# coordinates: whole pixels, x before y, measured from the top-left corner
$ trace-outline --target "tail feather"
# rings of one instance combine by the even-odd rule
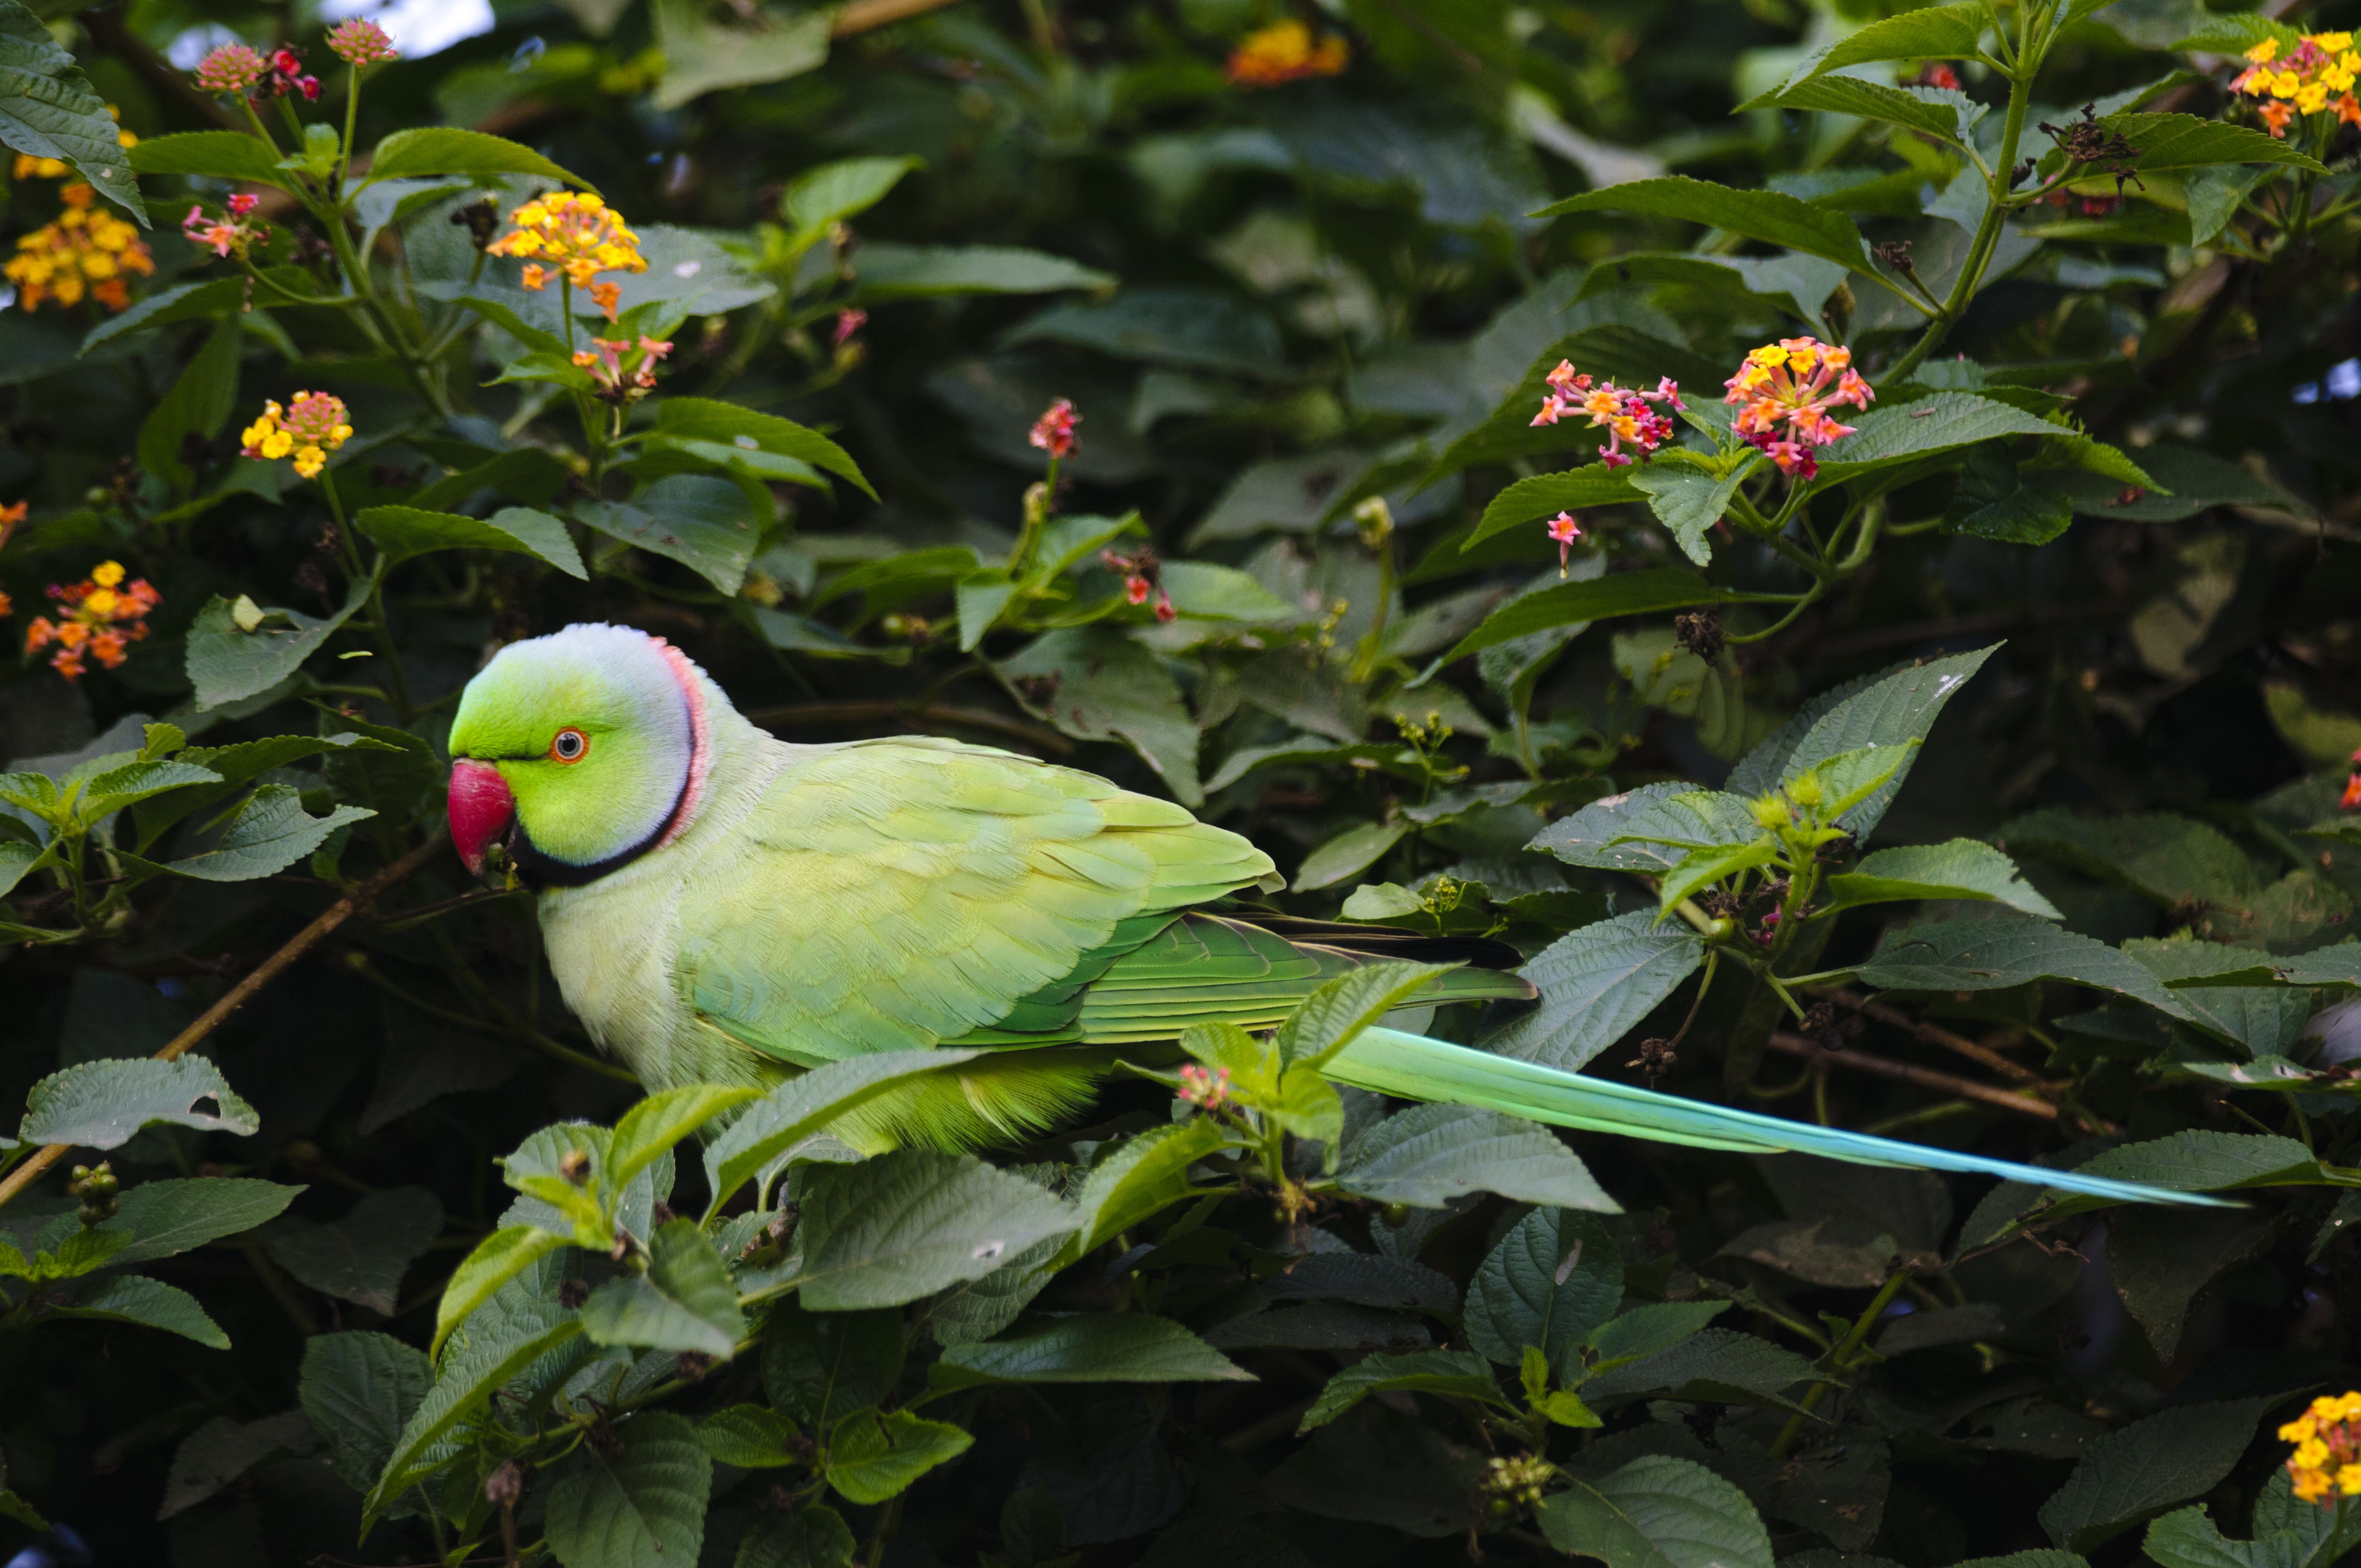
[[[2118,1201],[2237,1208],[2224,1198],[2018,1164],[1934,1146],[1915,1145],[1708,1103],[1527,1062],[1392,1029],[1366,1029],[1322,1068],[1323,1075],[1339,1083],[1405,1098],[1475,1105],[1547,1124],[1697,1147],[1752,1153],[1803,1153],[1863,1165],[1983,1174],[2045,1188]]]

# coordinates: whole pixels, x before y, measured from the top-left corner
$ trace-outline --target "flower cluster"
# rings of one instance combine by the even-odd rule
[[[1817,476],[1816,450],[1855,432],[1828,416],[1830,407],[1844,405],[1865,409],[1875,394],[1851,367],[1850,349],[1822,344],[1809,336],[1784,340],[1753,350],[1726,386],[1725,402],[1741,408],[1731,426],[1737,436],[1769,455],[1784,474],[1807,480]]]
[[[1123,576],[1126,602],[1135,607],[1147,604],[1152,593],[1156,599],[1154,613],[1159,622],[1171,622],[1179,615],[1160,580],[1160,562],[1152,548],[1143,548],[1134,554],[1125,555],[1112,550],[1101,551],[1100,562],[1110,571]]]
[[[1956,71],[1947,61],[1928,61],[1910,81],[1909,84],[1954,91],[1961,90],[1961,82]]]
[[[648,265],[638,250],[638,238],[596,194],[560,192],[538,197],[511,212],[512,231],[486,247],[488,253],[526,259],[521,280],[528,290],[544,289],[554,269],[541,264],[549,262],[572,286],[585,291],[610,322],[617,319],[620,284],[597,280],[599,272],[644,272]]]
[[[572,364],[588,370],[598,386],[595,396],[616,404],[637,400],[655,387],[654,364],[670,354],[674,343],[641,335],[635,342],[630,339],[609,340],[592,336],[593,350],[573,354]],[[626,365],[625,356],[634,356]]]
[[[2351,760],[2351,772],[2340,802],[2340,809],[2346,811],[2352,811],[2361,807],[2361,750],[2357,750]],[[5,531],[0,529],[0,542],[5,542]]]
[[[1307,25],[1292,18],[1255,30],[1242,38],[1226,63],[1226,75],[1234,85],[1254,88],[1270,87],[1313,76],[1333,76],[1344,72],[1349,59],[1349,49],[1344,38],[1332,33],[1315,39]]]
[[[266,401],[263,412],[241,435],[243,456],[274,461],[291,456],[295,471],[305,479],[316,477],[325,466],[327,453],[337,450],[353,433],[343,400],[332,394],[297,391],[285,410],[275,400]]]
[[[125,583],[126,570],[119,563],[108,561],[96,567],[85,581],[69,586],[50,585],[46,593],[60,606],[60,620],[38,616],[27,630],[26,651],[28,654],[54,646],[49,663],[68,680],[78,679],[85,671],[84,658],[93,658],[110,670],[125,663],[128,644],[148,635],[145,619],[160,600],[160,594],[143,578]]]
[[[2284,51],[2278,38],[2266,38],[2246,52],[2249,65],[2232,83],[2232,91],[2260,99],[2259,112],[2272,137],[2283,138],[2296,114],[2313,115],[2334,110],[2340,123],[2361,125],[2361,100],[2355,95],[2356,77],[2361,77],[2361,52],[2355,51],[2350,31],[2304,34],[2294,49]]]
[[[1562,360],[1546,377],[1549,390],[1539,411],[1530,422],[1532,426],[1554,425],[1573,412],[1589,415],[1589,428],[1608,430],[1610,443],[1599,449],[1601,460],[1610,468],[1631,465],[1634,458],[1622,449],[1627,442],[1642,455],[1652,454],[1674,435],[1671,422],[1648,405],[1666,401],[1676,411],[1684,408],[1675,381],[1663,378],[1653,392],[1622,389],[1576,372],[1570,362]]]
[[[375,21],[356,17],[342,22],[328,31],[326,41],[331,51],[357,70],[398,58],[398,54],[389,35]]]
[[[87,184],[74,183],[59,192],[65,207],[57,219],[18,238],[18,252],[0,270],[19,291],[20,302],[30,312],[49,299],[67,308],[79,303],[86,294],[115,312],[128,308],[127,275],[150,275],[156,270],[151,254],[135,226],[95,204],[95,192]]]
[[[269,53],[264,71],[255,92],[255,96],[275,98],[299,93],[306,101],[317,101],[321,86],[316,77],[303,72],[301,52],[290,47],[281,47]]]
[[[1052,460],[1063,460],[1076,450],[1077,441],[1074,428],[1080,420],[1070,400],[1059,397],[1033,424],[1028,434],[1028,444],[1049,453]]]
[[[2318,1503],[2335,1497],[2361,1495],[2361,1392],[2349,1392],[2340,1397],[2320,1396],[2300,1417],[2278,1429],[2278,1437],[2297,1446],[2285,1464],[2297,1498]]]
[[[0,548],[4,548],[16,527],[25,520],[28,510],[28,502],[20,501],[0,508]],[[5,618],[12,613],[13,608],[9,596],[4,590],[0,590],[0,618]]]
[[[259,196],[249,193],[237,193],[227,197],[225,214],[219,217],[207,216],[202,205],[192,204],[181,225],[184,237],[191,243],[213,250],[217,257],[225,258],[235,254],[243,261],[252,247],[267,239],[269,230],[267,225],[244,221],[258,207]]]
[[[245,43],[234,43],[218,46],[204,56],[193,72],[197,85],[205,92],[222,95],[242,95],[250,93],[269,68],[261,54]]]
[[[1560,547],[1560,575],[1562,579],[1567,576],[1567,568],[1572,544],[1583,536],[1583,532],[1577,521],[1570,512],[1562,511],[1547,522],[1548,537]]]
[[[1220,1109],[1227,1101],[1231,1093],[1230,1069],[1225,1067],[1211,1071],[1201,1066],[1191,1064],[1179,1069],[1180,1086],[1177,1098],[1208,1112]]]

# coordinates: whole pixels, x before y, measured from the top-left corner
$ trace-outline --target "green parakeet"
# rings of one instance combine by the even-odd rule
[[[994,1047],[955,1070],[923,1076],[836,1126],[856,1146],[972,1146],[1030,1135],[1082,1109],[1117,1057],[1163,1047],[1197,1022],[1276,1026],[1321,982],[1375,956],[1458,961],[1411,1003],[1533,997],[1503,943],[1420,939],[1392,930],[1292,920],[1239,905],[1235,894],[1279,887],[1271,860],[1241,837],[1088,773],[944,739],[907,737],[826,745],[784,743],[747,721],[703,671],[661,639],[614,625],[578,625],[502,649],[466,689],[450,734],[449,822],[458,853],[477,871],[496,841],[537,899],[547,956],[566,1000],[593,1037],[653,1091],[696,1082],[766,1085],[829,1060],[950,1045]],[[1487,1106],[1544,1123],[1712,1148],[1816,1154],[1861,1163],[1979,1172],[2118,1199],[2213,1203],[2215,1200],[1866,1136],[1642,1090],[1386,1028],[1370,1028],[1323,1068],[1331,1080],[1405,1097]]]

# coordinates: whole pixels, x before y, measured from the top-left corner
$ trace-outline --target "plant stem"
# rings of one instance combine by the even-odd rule
[[[1908,1266],[1898,1266],[1894,1270],[1843,1338],[1823,1358],[1824,1369],[1840,1377],[1852,1369],[1853,1358],[1882,1315],[1914,1272]],[[1797,1413],[1792,1417],[1771,1446],[1770,1454],[1774,1461],[1784,1459],[1800,1436],[1805,1421],[1825,1398],[1830,1384],[1816,1383],[1801,1398]]]

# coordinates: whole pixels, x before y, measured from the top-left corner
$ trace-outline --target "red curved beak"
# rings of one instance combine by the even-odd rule
[[[465,758],[454,760],[448,785],[447,808],[451,839],[468,870],[476,874],[483,872],[488,847],[506,832],[515,817],[514,798],[498,769],[489,762]]]

